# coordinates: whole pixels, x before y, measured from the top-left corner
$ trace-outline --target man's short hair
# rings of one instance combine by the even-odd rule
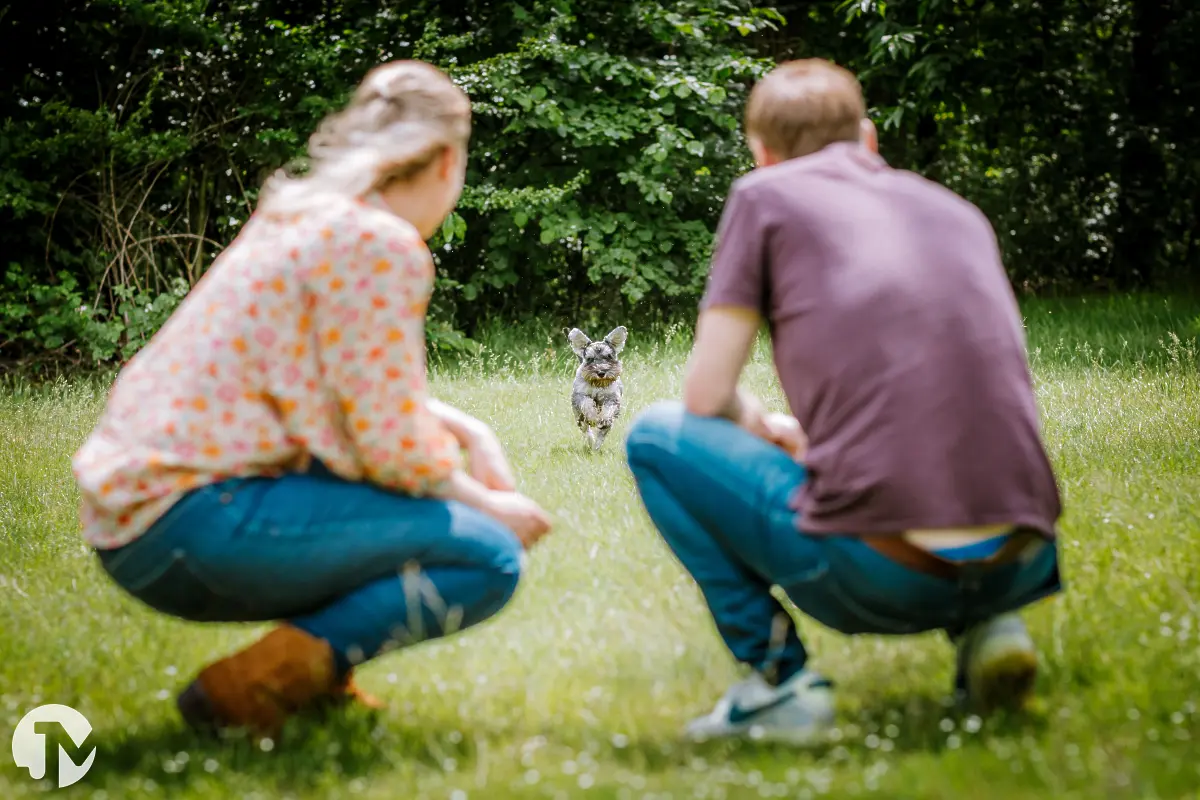
[[[861,122],[867,113],[860,83],[851,72],[826,60],[814,58],[784,62],[765,76],[751,91],[746,111],[745,126],[747,135],[758,139],[772,154],[781,159],[797,158],[817,151],[834,142],[860,140]]]

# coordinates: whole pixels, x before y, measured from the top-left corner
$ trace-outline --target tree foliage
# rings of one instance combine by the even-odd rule
[[[1140,288],[1189,278],[1186,269],[1197,260],[1194,247],[1200,168],[1196,155],[1195,107],[1200,101],[1200,69],[1187,51],[1200,42],[1200,10],[1185,0],[1078,0],[1073,2],[949,0],[886,3],[881,0],[857,0],[840,5],[852,35],[870,46],[857,63],[888,135],[889,153],[978,203],[993,221],[1004,244],[1013,278],[1025,287]]]
[[[981,205],[998,228],[1015,283],[1030,290],[1144,285],[1189,277],[1199,184],[1193,125],[1200,75],[1186,51],[1199,34],[1200,14],[1181,0],[1042,2],[920,0],[782,3],[772,9],[734,0],[450,2],[378,0],[41,0],[0,10],[0,66],[15,81],[0,96],[0,358],[58,355],[102,361],[127,357],[148,338],[249,216],[262,178],[301,153],[307,135],[374,63],[395,58],[421,58],[445,67],[473,98],[476,118],[466,194],[432,244],[440,266],[430,337],[437,346],[460,347],[481,323],[552,312],[579,324],[621,312],[671,316],[692,305],[703,285],[712,236],[728,184],[749,166],[739,127],[746,89],[775,59],[817,55],[832,58],[861,74],[891,162],[937,179]]]

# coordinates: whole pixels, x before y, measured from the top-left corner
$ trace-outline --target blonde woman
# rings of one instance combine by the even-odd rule
[[[321,703],[354,698],[373,704],[351,681],[353,667],[389,648],[449,634],[488,619],[508,602],[518,583],[522,551],[549,530],[548,518],[535,502],[515,492],[511,471],[493,431],[479,421],[427,396],[423,326],[434,275],[426,244],[462,193],[471,120],[469,99],[440,70],[420,62],[393,62],[369,73],[345,109],[325,120],[309,143],[311,168],[303,178],[278,176],[267,183],[257,212],[154,339],[120,373],[98,426],[74,458],[85,535],[109,575],[130,594],[161,612],[192,621],[283,621],[250,647],[204,668],[177,700],[184,719],[195,727],[240,727],[275,736],[290,713]]]

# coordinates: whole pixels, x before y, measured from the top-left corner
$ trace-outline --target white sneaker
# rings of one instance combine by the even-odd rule
[[[815,673],[803,670],[779,686],[770,686],[758,672],[731,687],[708,715],[695,719],[686,726],[685,735],[694,742],[729,737],[746,737],[756,741],[769,741],[800,745],[808,745],[820,741],[833,726],[834,710],[832,682]]]

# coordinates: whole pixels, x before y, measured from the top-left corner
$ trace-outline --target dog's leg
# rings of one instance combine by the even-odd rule
[[[595,449],[599,450],[608,434],[611,430],[620,410],[620,405],[619,401],[609,401],[600,406],[597,421],[598,436],[595,445]]]
[[[577,417],[577,423],[584,434],[588,444],[594,448],[594,428],[602,413],[602,409],[593,398],[577,394],[573,399],[573,404]]]
[[[598,451],[602,446],[604,441],[611,429],[611,423],[602,423],[595,429],[596,435],[593,444],[593,450]]]
[[[577,419],[581,427],[595,425],[602,414],[603,409],[598,405],[594,399],[586,396],[577,398],[574,403]]]

